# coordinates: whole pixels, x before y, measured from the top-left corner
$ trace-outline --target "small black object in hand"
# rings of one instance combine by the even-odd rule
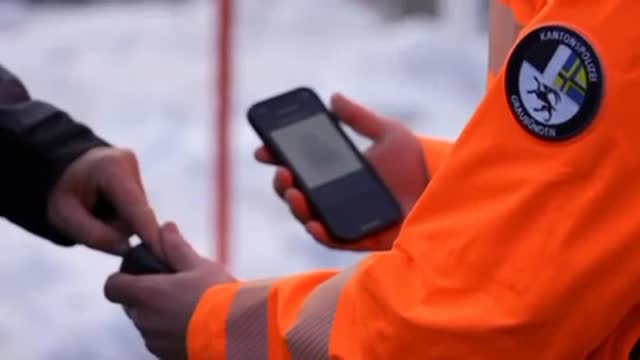
[[[168,266],[159,260],[143,243],[130,249],[124,256],[120,269],[121,272],[133,275],[144,275],[168,273],[173,273],[174,271]]]

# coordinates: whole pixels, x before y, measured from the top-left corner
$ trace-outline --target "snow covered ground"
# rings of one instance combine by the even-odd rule
[[[310,85],[326,99],[334,91],[339,90],[382,112],[405,120],[416,130],[451,138],[457,135],[481,98],[485,80],[486,46],[484,35],[455,30],[447,21],[429,22],[422,20],[387,22],[378,14],[346,0],[303,1],[299,0],[240,0],[238,4],[236,40],[233,145],[233,190],[234,208],[232,269],[241,277],[280,275],[320,267],[342,267],[363,255],[332,252],[315,244],[292,218],[271,190],[272,169],[255,164],[251,154],[259,142],[243,117],[250,103],[298,85]],[[183,5],[159,4],[119,5],[28,11],[12,15],[9,21],[20,25],[0,27],[0,61],[22,77],[34,95],[60,105],[114,143],[132,148],[138,153],[149,194],[162,220],[175,220],[199,250],[212,255],[212,171],[211,166],[213,53],[216,45],[211,30],[212,1],[197,1]],[[39,240],[4,222],[0,227],[0,358],[17,360],[130,359],[150,359],[138,335],[120,309],[103,299],[102,288],[105,278],[118,267],[118,259],[79,248],[64,249]]]

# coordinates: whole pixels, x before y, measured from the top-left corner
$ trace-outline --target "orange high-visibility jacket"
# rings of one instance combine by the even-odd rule
[[[351,360],[414,359],[626,359],[640,335],[640,154],[640,108],[635,100],[640,92],[640,0],[516,0],[507,1],[524,27],[518,40],[466,128],[449,152],[444,144],[423,140],[432,173],[439,166],[423,196],[406,220],[392,250],[372,254],[353,267],[343,271],[318,271],[285,278],[216,286],[204,293],[191,320],[187,336],[189,358],[193,360],[218,359],[347,359]],[[440,155],[442,163],[429,155],[433,152]]]

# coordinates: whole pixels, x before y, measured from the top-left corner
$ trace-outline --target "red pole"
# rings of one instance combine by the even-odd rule
[[[230,203],[230,156],[229,152],[230,144],[229,140],[230,126],[231,94],[232,32],[232,19],[233,13],[232,0],[218,0],[219,7],[218,12],[218,72],[213,76],[217,76],[217,129],[215,138],[216,144],[217,169],[213,179],[217,179],[215,187],[217,194],[215,201],[216,215],[216,228],[214,232],[218,260],[228,266],[229,257],[230,217],[231,210]]]

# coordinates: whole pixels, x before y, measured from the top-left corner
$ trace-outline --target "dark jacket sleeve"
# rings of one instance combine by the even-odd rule
[[[0,170],[0,215],[34,234],[51,240],[61,245],[74,245],[73,241],[54,230],[47,218],[47,200],[51,190],[67,166],[85,152],[97,146],[109,146],[106,142],[96,137],[89,128],[72,120],[66,113],[49,104],[32,99],[23,84],[16,77],[0,66]]]

